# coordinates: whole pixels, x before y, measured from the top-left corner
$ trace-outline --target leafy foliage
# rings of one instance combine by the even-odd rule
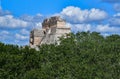
[[[99,33],[95,32],[89,33],[91,32],[79,32],[75,34],[72,34],[74,33],[68,34],[66,38],[60,38],[60,45],[52,45],[54,44],[48,45],[44,45],[40,46],[40,51],[37,51],[34,49],[29,48],[28,46],[24,47],[20,47],[16,45],[6,45],[2,43],[0,43],[0,79],[120,79],[120,36],[118,35],[113,35],[105,37],[101,36]]]

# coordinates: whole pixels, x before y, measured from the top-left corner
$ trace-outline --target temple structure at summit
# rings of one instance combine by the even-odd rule
[[[64,36],[69,33],[71,32],[70,27],[67,27],[66,24],[65,20],[64,20],[58,16],[55,16],[44,20],[42,24],[42,29],[37,28],[39,29],[33,29],[30,33],[30,43],[29,41],[30,45],[31,46],[39,46],[43,44],[50,44],[59,43],[59,37]]]

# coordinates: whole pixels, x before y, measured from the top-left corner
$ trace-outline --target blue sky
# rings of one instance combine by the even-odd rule
[[[0,41],[8,44],[12,44],[25,45],[29,44],[29,31],[33,29],[34,28],[41,28],[41,24],[44,18],[50,17],[56,15],[58,15],[65,19],[67,23],[71,28],[72,32],[83,31],[95,31],[99,32],[103,35],[105,36],[113,34],[120,34],[120,0],[1,0],[0,19]]]
[[[45,15],[52,14],[56,13],[61,12],[62,9],[68,6],[76,6],[82,8],[80,9],[85,9],[98,8],[109,11],[110,13],[111,11],[109,10],[113,10],[111,6],[113,5],[111,5],[106,3],[101,1],[102,0],[34,0],[36,1],[32,0],[16,0],[18,1],[14,0],[3,0],[2,3],[2,7],[3,9],[11,11],[13,14],[19,16],[24,14],[35,15],[38,13],[44,14]]]

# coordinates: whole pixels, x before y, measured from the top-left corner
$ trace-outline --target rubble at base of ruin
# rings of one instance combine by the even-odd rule
[[[50,44],[59,43],[59,37],[64,36],[69,33],[71,32],[70,27],[67,27],[66,24],[65,20],[61,19],[59,16],[55,16],[44,20],[42,24],[42,29],[33,29],[30,33],[30,47],[34,47],[39,46],[43,44]]]

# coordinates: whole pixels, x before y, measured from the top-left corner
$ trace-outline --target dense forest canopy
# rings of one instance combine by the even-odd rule
[[[54,44],[47,45],[43,45],[39,47],[40,49],[41,50],[37,51],[34,49],[29,48],[28,46],[24,47],[20,47],[16,45],[9,45],[1,43],[0,44],[0,79],[120,79],[120,35],[113,35],[105,37],[104,37],[99,33],[95,32],[89,33],[91,32],[79,32],[75,34],[72,33],[67,35],[67,36],[65,39],[64,37],[60,38],[60,45],[52,45]]]

